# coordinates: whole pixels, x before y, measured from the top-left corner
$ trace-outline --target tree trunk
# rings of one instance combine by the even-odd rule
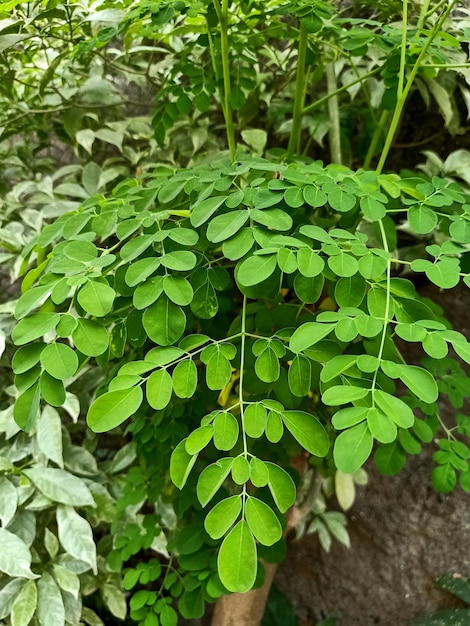
[[[275,574],[277,567],[275,564],[264,564],[266,574],[264,583],[261,587],[243,594],[238,594],[224,595],[220,597],[216,604],[211,623],[212,626],[259,626],[263,617],[267,599]]]

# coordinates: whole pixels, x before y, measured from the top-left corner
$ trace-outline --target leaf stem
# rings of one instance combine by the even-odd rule
[[[241,421],[244,455],[246,459],[248,456],[248,449],[247,440],[244,423],[244,410],[243,387],[244,378],[245,360],[246,338],[246,316],[247,298],[244,294],[241,315],[241,333],[240,356],[239,395],[240,417]]]
[[[402,40],[401,47],[399,77],[399,81],[397,91],[397,102],[390,125],[382,152],[376,170],[377,174],[381,173],[383,169],[394,139],[406,101],[418,71],[425,56],[431,44],[440,30],[449,13],[458,0],[452,0],[440,16],[434,25],[432,30],[421,49],[419,54],[410,72],[408,79],[405,84],[406,49],[407,31],[407,8],[408,0],[403,0]]]
[[[292,128],[290,134],[287,153],[289,158],[292,158],[294,154],[300,152],[302,118],[304,113],[305,87],[305,75],[308,34],[304,26],[301,23],[299,32],[296,81],[295,89]]]
[[[341,164],[342,162],[341,140],[340,129],[340,118],[337,94],[328,100],[328,109],[330,125],[329,132],[330,158],[331,162],[334,163]],[[335,93],[337,90],[337,85],[334,61],[331,61],[326,64],[326,73],[327,89],[328,93]]]
[[[220,5],[219,0],[213,0],[213,4],[219,20],[221,39],[221,56],[223,73],[224,91],[224,102],[223,111],[226,127],[226,132],[229,149],[232,162],[235,162],[236,146],[235,135],[233,121],[233,111],[230,102],[231,91],[230,68],[229,43],[228,36],[229,8],[229,0],[222,0],[222,5]]]
[[[374,392],[376,385],[378,373],[383,355],[389,322],[390,311],[391,287],[391,271],[392,261],[389,257],[387,261],[386,276],[386,300],[384,316],[384,322],[379,349],[377,354],[378,362],[377,368],[374,373],[371,389],[372,395],[372,403],[375,407],[374,396]],[[386,252],[389,253],[389,248],[386,236],[385,229],[383,225],[383,219],[378,222],[379,225],[383,247]]]

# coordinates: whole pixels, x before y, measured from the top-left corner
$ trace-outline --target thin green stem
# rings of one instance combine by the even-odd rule
[[[241,316],[241,333],[240,356],[239,394],[238,392],[240,411],[240,415],[242,431],[244,455],[246,459],[248,456],[248,448],[244,422],[244,410],[243,387],[244,378],[245,360],[246,336],[246,317],[247,297],[244,295]]]
[[[340,118],[337,94],[328,101],[329,123],[330,121],[329,134],[330,156],[331,162],[341,164],[342,162],[341,140],[340,125]],[[326,63],[326,71],[327,89],[328,93],[337,91],[337,85],[334,61]]]
[[[377,378],[384,351],[389,322],[391,293],[391,268],[392,262],[390,258],[387,260],[386,277],[386,300],[384,316],[384,324],[382,332],[380,344],[377,356],[378,360],[378,365],[373,378],[371,390],[372,392],[372,402],[375,407],[374,398],[374,391],[376,387]],[[389,254],[389,248],[383,223],[383,220],[379,220],[379,226],[382,240],[382,244],[385,251]]]
[[[297,61],[296,83],[295,90],[293,116],[292,126],[288,146],[288,157],[292,158],[294,154],[300,152],[301,134],[302,119],[304,112],[305,84],[306,56],[307,50],[308,34],[305,28],[301,24],[299,32],[299,43]]]
[[[235,161],[236,146],[233,119],[233,111],[230,102],[231,90],[230,67],[229,42],[228,35],[229,11],[229,0],[222,0],[222,5],[220,5],[219,0],[213,0],[214,7],[218,16],[221,36],[221,55],[223,72],[224,92],[224,102],[223,111],[226,127],[226,132],[229,149],[232,162]]]
[[[372,70],[361,76],[349,83],[338,88],[335,92],[329,93],[326,95],[303,109],[303,115],[309,114],[324,103],[347,90],[358,83],[364,81],[368,78],[380,72],[382,68],[379,67]]]
[[[225,119],[225,106],[224,95],[222,90],[220,86],[220,76],[219,76],[217,64],[215,56],[214,46],[212,38],[211,30],[207,16],[206,17],[207,35],[208,39],[210,56],[214,74],[218,88],[218,92],[221,105],[224,117]]]
[[[404,84],[406,53],[405,55],[407,22],[403,19],[403,25],[402,34],[404,38],[405,45],[402,38],[402,45],[399,76],[399,83],[397,91],[397,102],[390,125],[382,152],[376,170],[379,175],[382,171],[384,166],[393,142],[401,117],[406,101],[418,71],[425,56],[430,46],[443,24],[451,10],[458,0],[452,0],[436,22],[430,34],[422,47],[415,63],[412,68],[406,84]],[[403,0],[403,12],[404,18],[407,14],[407,0]]]
[[[420,30],[423,28],[428,13],[430,2],[430,0],[425,0],[421,8],[419,18],[417,24],[417,29]]]
[[[407,39],[408,17],[408,0],[403,0],[402,34],[401,42],[400,57],[400,64],[399,77],[397,91],[397,97],[399,101],[403,98],[403,94],[405,74],[406,61]]]
[[[389,118],[390,113],[388,110],[384,110],[375,129],[363,164],[364,169],[369,169],[372,159],[376,151],[377,145],[381,136],[381,135],[385,134],[385,127],[387,122]]]

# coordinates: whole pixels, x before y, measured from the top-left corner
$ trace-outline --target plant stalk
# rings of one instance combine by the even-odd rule
[[[402,48],[401,53],[399,76],[399,82],[397,90],[397,102],[379,161],[376,170],[379,175],[382,171],[384,166],[393,142],[406,101],[418,71],[425,56],[431,44],[451,10],[458,0],[452,0],[436,22],[429,36],[421,49],[416,61],[405,84],[406,43],[407,35],[407,0],[403,0]]]
[[[292,158],[294,154],[300,152],[302,121],[304,111],[305,89],[306,58],[308,37],[308,33],[301,23],[299,33],[299,42],[297,62],[296,85],[295,90],[293,116],[291,133],[290,134],[287,153],[289,158]]]
[[[224,102],[223,111],[226,127],[226,132],[230,155],[232,162],[235,162],[236,147],[235,134],[233,120],[233,112],[230,101],[231,91],[230,68],[229,42],[228,35],[229,11],[229,0],[222,0],[222,5],[220,5],[219,0],[214,0],[214,5],[219,21],[221,40],[221,52],[223,73],[224,91]]]
[[[329,119],[330,123],[329,132],[330,158],[331,162],[334,163],[341,164],[342,162],[340,122],[338,99],[337,95],[335,95],[329,99],[328,104]],[[326,71],[327,89],[328,93],[336,93],[337,89],[336,75],[335,70],[334,61],[326,63]]]

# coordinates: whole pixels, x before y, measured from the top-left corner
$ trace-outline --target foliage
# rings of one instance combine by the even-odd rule
[[[415,622],[415,626],[457,626],[467,624],[470,614],[470,609],[445,609],[438,611],[420,619]],[[436,587],[447,591],[464,602],[470,605],[470,580],[456,576],[444,575],[438,578],[436,582]]]
[[[11,361],[17,391],[4,400],[1,479],[11,497],[0,500],[4,549],[0,615],[12,624],[101,623],[93,611],[104,604],[118,619],[125,616],[124,592],[128,592],[130,619],[145,626],[177,624],[178,616],[197,617],[224,592],[244,592],[263,583],[263,561],[280,562],[285,552],[285,515],[313,475],[335,484],[342,508],[351,507],[361,468],[373,452],[378,470],[393,476],[424,443],[438,442],[432,481],[437,490],[470,489],[468,417],[457,413],[455,427],[441,422],[438,403],[440,393],[458,410],[468,394],[468,379],[449,349],[470,364],[470,346],[463,334],[452,329],[435,303],[418,295],[413,282],[420,274],[443,290],[470,283],[468,260],[470,197],[466,188],[440,175],[454,173],[450,162],[425,176],[382,172],[408,97],[416,88],[425,100],[435,99],[451,132],[460,128],[455,102],[441,84],[452,74],[454,88],[467,97],[458,36],[466,21],[446,21],[454,3],[424,4],[416,15],[404,4],[401,24],[353,16],[327,3],[240,3],[229,13],[229,3],[126,2],[13,4],[14,17],[1,23],[2,64],[12,68],[2,89],[14,106],[2,112],[4,156],[10,165],[4,229],[0,231],[7,262],[24,277],[11,336],[17,349]],[[332,536],[348,546],[343,514],[328,510],[317,491],[303,521],[306,532],[316,532],[327,550]],[[50,141],[49,125],[60,145],[72,147],[78,163],[60,168],[48,158],[36,158]],[[402,341],[422,346],[422,364],[404,361]],[[311,158],[328,134],[332,164]],[[75,397],[91,431],[85,436]],[[82,549],[70,540],[81,532],[86,541]],[[149,104],[153,116],[141,115],[140,103]],[[26,140],[32,119],[36,138]],[[149,86],[156,96],[153,104],[146,100]],[[404,249],[402,232],[414,243]],[[29,46],[26,60],[19,43]]]

